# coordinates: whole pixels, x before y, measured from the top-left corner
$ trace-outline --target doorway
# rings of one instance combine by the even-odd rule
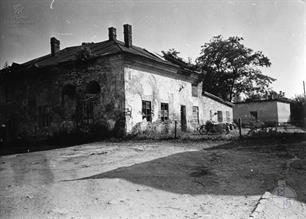
[[[186,107],[185,105],[181,105],[181,129],[182,131],[186,131],[187,129],[186,113]]]

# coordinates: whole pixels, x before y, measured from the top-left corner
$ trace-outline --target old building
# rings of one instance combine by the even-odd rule
[[[286,123],[290,122],[290,102],[284,99],[276,98],[277,99],[257,100],[258,101],[242,102],[236,103],[234,107],[234,119],[237,120],[241,118],[243,124],[248,124],[254,122],[262,122],[268,124],[277,124]]]
[[[85,133],[103,135],[107,132],[120,136],[135,132],[137,128],[145,129],[144,124],[157,122],[171,124],[176,120],[178,124],[178,129],[185,131],[191,130],[208,120],[214,120],[218,122],[231,122],[233,118],[232,105],[213,95],[202,91],[201,83],[198,83],[198,73],[184,69],[158,55],[132,44],[132,27],[126,23],[124,27],[124,42],[117,40],[116,28],[110,27],[108,33],[109,39],[105,41],[96,43],[82,43],[82,45],[60,49],[60,41],[52,36],[50,41],[51,47],[51,53],[41,57],[22,64],[15,64],[1,72],[0,123],[6,125],[8,139],[19,137],[31,137],[40,138],[79,131]],[[156,131],[163,131],[157,127]]]

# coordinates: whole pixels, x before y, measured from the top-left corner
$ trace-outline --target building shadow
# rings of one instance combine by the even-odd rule
[[[273,158],[270,162],[266,162],[270,154],[265,154],[258,156],[254,159],[250,160],[251,155],[245,156],[244,151],[238,152],[233,156],[229,156],[229,151],[219,151],[213,150],[207,151],[203,150],[201,151],[183,152],[141,163],[125,167],[118,168],[110,171],[75,180],[96,180],[117,178],[126,180],[133,183],[150,187],[157,189],[180,194],[189,194],[193,195],[204,194],[219,195],[242,196],[261,195],[266,191],[272,192],[277,185],[277,181],[283,178],[282,168],[278,167],[273,163],[273,159],[280,159],[277,157]],[[302,195],[296,198],[304,203],[306,200],[306,196]],[[303,180],[297,182],[302,185],[296,185],[298,189],[303,187]]]

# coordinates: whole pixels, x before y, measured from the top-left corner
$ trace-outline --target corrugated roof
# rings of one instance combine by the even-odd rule
[[[116,40],[108,40],[103,42],[95,43],[86,43],[85,46],[89,48],[91,52],[95,57],[99,57],[112,54],[120,53],[122,52],[144,57],[155,61],[169,65],[176,66],[170,62],[165,60],[143,48],[135,46],[130,47],[126,47],[123,42]],[[26,68],[34,66],[39,67],[43,67],[55,65],[66,62],[73,61],[77,61],[77,56],[83,47],[81,44],[80,46],[68,47],[59,51],[53,56],[50,54],[37,58],[22,64],[21,66]]]

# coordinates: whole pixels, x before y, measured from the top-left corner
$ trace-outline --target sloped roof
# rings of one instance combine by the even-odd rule
[[[178,67],[170,62],[163,59],[157,55],[143,48],[135,46],[127,47],[123,44],[125,43],[118,40],[108,40],[103,42],[93,43],[87,43],[83,45],[90,49],[91,53],[96,57],[100,57],[113,54],[122,53],[127,53],[143,57],[165,64]],[[34,66],[39,68],[42,67],[51,66],[66,62],[75,61],[77,60],[77,56],[84,47],[81,45],[79,46],[68,47],[59,51],[53,56],[50,54],[37,58],[27,62],[20,65],[22,67],[28,68]]]
[[[219,97],[212,94],[208,92],[204,91],[202,94],[202,95],[210,98],[216,101],[231,107],[235,106],[234,105],[233,103],[226,101]]]

